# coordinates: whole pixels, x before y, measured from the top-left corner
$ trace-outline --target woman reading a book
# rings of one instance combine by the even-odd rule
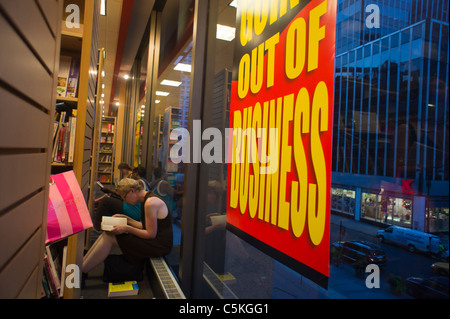
[[[115,191],[120,195],[125,202],[134,205],[141,202],[141,222],[136,221],[131,218],[124,215],[114,215],[115,217],[127,217],[127,225],[121,225],[115,226],[113,230],[104,232],[93,245],[83,259],[82,273],[87,273],[106,259],[110,252],[113,246],[119,246],[126,260],[135,264],[141,264],[146,258],[163,256],[168,254],[172,248],[173,240],[173,235],[172,224],[169,209],[165,202],[152,192],[146,192],[142,182],[128,178],[124,178],[118,184]]]

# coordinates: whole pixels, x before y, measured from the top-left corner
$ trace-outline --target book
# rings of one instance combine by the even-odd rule
[[[77,119],[74,115],[74,117],[71,117],[71,119],[70,126],[71,124],[70,132],[71,132],[69,140],[68,163],[73,163],[74,153],[75,143],[76,125]]]
[[[61,162],[62,160],[62,154],[64,145],[65,131],[66,131],[65,126],[63,123],[62,126],[60,128],[60,132],[58,142],[56,155],[56,159],[53,159],[57,162]]]
[[[47,285],[48,289],[47,297],[52,298],[59,297],[59,292],[56,286],[55,278],[54,277],[50,268],[48,257],[47,255],[44,255],[44,268],[43,266],[44,272],[44,279]]]
[[[61,135],[61,128],[63,127],[65,119],[66,113],[65,111],[61,112],[58,123],[54,140],[52,152],[52,159],[53,161],[57,161],[58,149],[60,143]]]
[[[48,262],[51,272],[56,289],[59,295],[59,292],[61,287],[60,278],[58,271],[58,267],[59,267],[56,253],[52,253],[51,249],[49,245],[45,246],[46,252],[46,257],[48,258]]]
[[[43,271],[42,282],[42,286],[44,291],[43,296],[49,298],[51,297],[51,294],[49,286],[47,280],[46,272],[44,266]]]
[[[57,96],[60,97],[66,97],[67,95],[67,89],[71,64],[72,58],[69,56],[65,56],[61,55],[60,58],[59,68],[57,82]]]
[[[105,231],[109,231],[115,228],[114,227],[114,226],[119,225],[127,225],[127,218],[121,217],[113,217],[103,216],[102,219],[101,225],[101,229]]]
[[[78,57],[72,57],[71,59],[70,70],[68,76],[67,88],[67,92],[66,96],[69,97],[76,97],[77,95],[77,89],[79,77],[80,69],[80,58]]]
[[[109,283],[108,292],[108,297],[119,297],[126,296],[137,295],[139,291],[139,289],[138,285],[136,281],[124,281],[126,282],[113,283]]]
[[[212,216],[210,217],[212,225],[215,225],[220,224],[225,225],[226,223],[226,215],[218,215],[216,216]]]
[[[66,162],[68,161],[69,143],[71,132],[71,124],[72,118],[70,117],[68,122],[65,128],[64,142],[63,146],[62,155],[61,161]]]
[[[67,260],[67,246],[64,246],[63,250],[63,254],[62,258],[60,284],[61,282],[60,289],[60,297],[62,297],[64,293],[65,281],[65,272]]]

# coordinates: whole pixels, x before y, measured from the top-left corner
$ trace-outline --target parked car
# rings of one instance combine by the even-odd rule
[[[436,262],[438,263],[433,263],[431,266],[431,268],[436,275],[439,276],[449,276],[449,263],[441,262]]]
[[[378,239],[382,242],[387,241],[406,247],[410,252],[414,252],[419,251],[424,252],[428,252],[432,254],[439,255],[439,246],[440,242],[439,237],[421,231],[395,226],[390,226],[383,230],[379,230],[377,234]]]
[[[411,277],[406,279],[406,293],[411,296],[418,299],[449,299],[449,279],[446,277],[431,277],[426,279],[415,277]]]
[[[377,245],[372,243],[361,241],[344,241],[342,242],[337,242],[332,244],[332,251],[338,252],[340,258],[348,262],[354,263],[362,260],[370,264],[372,263],[381,266],[385,265],[387,261],[386,255],[384,251]]]

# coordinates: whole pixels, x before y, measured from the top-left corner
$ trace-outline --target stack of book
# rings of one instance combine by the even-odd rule
[[[100,158],[100,162],[105,163],[112,163],[112,155],[102,155]]]
[[[67,246],[64,246],[62,253],[57,251],[57,246],[47,245],[44,257],[44,261],[43,274],[41,296],[43,298],[61,298],[64,293],[65,274],[67,251]]]
[[[70,97],[74,98],[77,97],[77,91],[80,69],[80,57],[62,56],[61,55],[58,75],[57,94],[58,97]]]
[[[139,289],[138,285],[136,281],[125,281],[127,282],[113,283],[109,283],[108,292],[108,297],[117,297],[130,296],[137,295],[139,291]]]
[[[59,121],[54,121],[53,138],[53,145],[52,158],[53,162],[58,163],[73,163],[74,151],[75,146],[76,124],[77,118],[73,116],[68,118],[66,122],[66,112],[62,111],[59,116]]]

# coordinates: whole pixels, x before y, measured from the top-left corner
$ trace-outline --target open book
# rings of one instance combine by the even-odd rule
[[[127,218],[121,217],[111,217],[103,216],[102,218],[101,229],[105,231],[109,231],[115,228],[114,227],[114,226],[119,225],[127,225]]]

